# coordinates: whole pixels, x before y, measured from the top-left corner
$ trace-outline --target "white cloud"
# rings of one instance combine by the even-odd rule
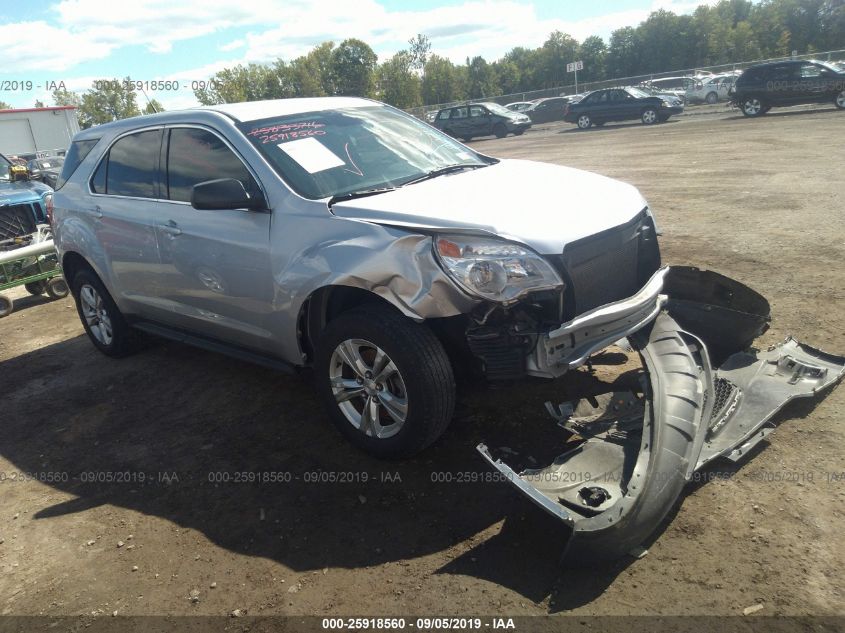
[[[223,52],[228,52],[242,48],[245,46],[246,42],[244,39],[237,39],[221,46],[217,49]]]

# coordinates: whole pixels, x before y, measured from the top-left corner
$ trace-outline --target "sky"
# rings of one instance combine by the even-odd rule
[[[242,63],[291,60],[322,42],[357,37],[371,45],[381,60],[406,47],[408,39],[421,32],[429,37],[434,52],[462,64],[468,56],[482,55],[491,62],[516,46],[537,47],[557,28],[581,41],[592,34],[608,39],[612,31],[623,26],[635,26],[660,7],[682,14],[713,0],[391,0],[25,0],[0,0],[0,100],[16,107],[32,107],[37,99],[51,106],[51,89],[62,81],[67,90],[82,91],[91,87],[94,80],[128,76],[137,81],[172,80],[163,90],[146,92],[170,110],[196,105],[191,88],[194,82],[206,80],[220,69]]]

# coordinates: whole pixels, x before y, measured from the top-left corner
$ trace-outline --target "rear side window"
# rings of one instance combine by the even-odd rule
[[[157,175],[158,163],[161,146],[161,130],[151,130],[132,134],[121,138],[112,146],[106,159],[107,164],[105,194],[149,198],[157,198]]]
[[[56,189],[61,188],[77,169],[79,165],[85,158],[97,143],[100,139],[86,139],[88,140],[73,141],[66,155],[62,171],[57,180]]]
[[[167,198],[176,201],[190,202],[193,186],[201,182],[225,178],[238,179],[249,193],[257,193],[258,188],[252,176],[240,158],[216,135],[206,130],[191,128],[175,128],[170,130],[167,164]]]

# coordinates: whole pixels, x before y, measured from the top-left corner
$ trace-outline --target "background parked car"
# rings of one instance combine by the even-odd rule
[[[57,180],[65,160],[61,157],[48,158],[31,160],[26,164],[30,174],[30,179],[40,181],[55,189]]]
[[[569,97],[551,97],[537,100],[530,108],[524,112],[528,115],[533,123],[541,123],[564,120],[564,115],[567,103],[570,101]]]
[[[753,117],[765,114],[771,107],[810,103],[833,102],[839,109],[845,109],[845,72],[841,72],[835,67],[819,61],[787,60],[756,65],[747,69],[737,80],[731,93],[732,101],[746,116]]]
[[[736,80],[736,75],[732,73],[703,78],[700,83],[696,82],[686,91],[686,101],[689,103],[701,102],[710,104],[714,104],[720,101],[724,101],[729,99],[729,90]]]
[[[499,138],[504,138],[509,133],[520,135],[531,126],[531,120],[524,114],[514,112],[496,103],[475,103],[443,109],[439,111],[433,125],[450,135],[467,141],[475,137],[494,134]]]
[[[533,106],[535,102],[533,101],[519,101],[517,102],[513,102],[505,105],[505,108],[515,112],[523,112]]]
[[[577,124],[580,129],[587,129],[595,125],[601,126],[608,121],[639,119],[645,124],[652,124],[666,121],[671,115],[683,113],[683,106],[649,94],[634,87],[597,90],[589,94],[577,103],[568,104],[565,116],[566,121]]]
[[[658,89],[647,84],[641,84],[633,87],[651,96],[660,98],[665,100],[671,104],[681,107],[685,105],[686,100],[673,92],[665,92]]]
[[[677,77],[669,77],[650,80],[646,85],[655,89],[662,93],[672,94],[686,103],[688,91],[694,90],[697,84],[702,82],[692,77],[685,77],[679,76]]]

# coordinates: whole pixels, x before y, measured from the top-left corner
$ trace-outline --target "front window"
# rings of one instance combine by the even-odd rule
[[[366,190],[397,187],[437,170],[455,165],[484,166],[489,162],[444,134],[412,117],[383,106],[365,106],[276,117],[239,124],[239,128],[294,190],[306,198],[318,199]]]

